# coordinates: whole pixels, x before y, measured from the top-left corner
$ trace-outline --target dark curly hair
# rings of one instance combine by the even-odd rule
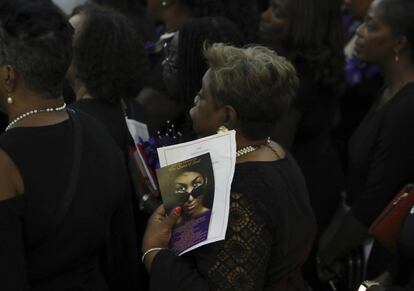
[[[341,6],[342,0],[290,0],[286,2],[286,11],[289,24],[284,47],[289,54],[289,58],[295,63],[297,60],[306,62],[313,72],[316,81],[328,86],[333,86],[338,91],[342,91],[344,84],[344,56],[343,52],[344,42],[344,33],[341,18]]]
[[[76,77],[83,82],[90,95],[98,99],[113,103],[117,103],[123,98],[128,98],[135,97],[142,88],[144,79],[148,68],[148,62],[146,53],[144,49],[142,41],[137,32],[131,25],[127,18],[119,13],[96,5],[87,5],[80,10],[79,15],[83,18],[81,28],[74,41],[74,54],[73,63],[76,69]]]
[[[178,59],[179,67],[177,81],[177,91],[174,99],[179,103],[187,106],[191,105],[196,94],[200,90],[203,76],[208,68],[205,58],[203,56],[203,44],[221,42],[232,44],[236,46],[241,46],[245,44],[244,38],[238,28],[232,22],[225,18],[221,17],[205,17],[191,19],[182,26],[179,32]]]
[[[73,29],[60,9],[47,0],[35,0],[31,1],[15,0],[0,1],[0,63],[13,66],[28,88],[46,98],[58,98],[62,93],[62,82],[70,65],[72,56],[72,41]]]

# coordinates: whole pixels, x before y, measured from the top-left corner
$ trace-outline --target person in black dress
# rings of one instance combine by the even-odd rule
[[[339,105],[339,100],[342,92],[344,79],[343,73],[344,57],[342,52],[343,44],[339,2],[335,0],[327,2],[316,0],[309,1],[303,0],[286,1],[282,0],[272,0],[267,10],[263,13],[260,28],[260,39],[262,43],[274,49],[291,60],[297,70],[300,81],[300,85],[294,105],[291,111],[286,114],[275,130],[273,136],[285,146],[289,148],[303,171],[309,188],[310,198],[318,221],[318,225],[321,230],[327,226],[340,199],[340,194],[343,189],[343,175],[339,161],[330,137],[330,132],[336,121]]]
[[[414,139],[411,133],[414,126],[414,117],[412,113],[414,109],[414,28],[412,20],[414,8],[412,0],[374,0],[362,25],[357,29],[356,54],[361,60],[378,64],[386,85],[381,95],[377,98],[372,107],[351,138],[349,146],[349,180],[347,186],[347,202],[352,208],[344,217],[338,229],[333,228],[329,230],[332,235],[322,247],[320,253],[321,261],[321,270],[325,272],[325,278],[332,274],[332,267],[340,258],[363,242],[367,235],[367,231],[370,225],[402,187],[414,180]],[[372,266],[368,265],[367,276],[371,278],[384,270],[384,263],[375,262]],[[381,251],[376,248],[374,243],[372,260],[379,258]]]
[[[73,25],[75,32],[73,45],[74,53],[72,64],[68,72],[69,79],[77,96],[77,101],[69,106],[90,115],[102,124],[117,144],[127,163],[130,159],[129,151],[135,147],[124,117],[133,117],[129,114],[133,108],[136,113],[132,116],[145,124],[146,120],[146,112],[134,99],[141,89],[148,67],[148,61],[140,38],[137,32],[130,24],[125,16],[108,9],[95,5],[89,5],[82,8],[68,20]],[[131,194],[133,198],[134,212],[136,223],[136,231],[139,242],[141,240],[146,222],[148,217],[139,209],[140,189],[133,183]],[[141,282],[145,287],[146,275],[144,266],[140,263],[141,271],[138,275]],[[128,168],[128,172],[132,181],[140,181],[134,174],[139,175]]]
[[[201,86],[201,80],[203,75],[207,69],[207,65],[201,53],[204,42],[214,43],[215,42],[222,42],[231,43],[239,46],[245,43],[242,34],[236,26],[229,20],[222,17],[203,17],[189,19],[183,24],[177,32],[170,34],[170,38],[165,41],[164,50],[164,58],[161,65],[162,75],[162,81],[164,88],[165,99],[141,93],[138,99],[147,108],[151,115],[152,122],[150,128],[154,131],[158,130],[165,124],[166,120],[171,120],[178,129],[185,134],[191,131],[191,123],[189,120],[188,111],[192,104],[194,96]]]
[[[76,94],[77,101],[70,106],[88,113],[104,125],[126,156],[131,138],[126,125],[123,103],[125,104],[136,96],[142,88],[144,78],[148,68],[148,61],[140,37],[125,17],[111,10],[94,5],[89,5],[82,8],[74,15],[69,20],[75,30],[73,45],[74,53],[72,64],[68,72],[67,76]],[[147,117],[138,116],[141,120]],[[145,115],[145,111],[141,108],[143,115]]]
[[[207,136],[215,133],[220,125],[236,130],[236,141],[238,152],[242,152],[248,145],[255,149],[245,154],[238,154],[232,187],[229,222],[225,240],[201,247],[180,257],[167,250],[157,250],[167,247],[172,225],[180,217],[181,209],[177,208],[165,219],[165,211],[162,206],[154,213],[148,224],[143,242],[144,261],[151,275],[151,290],[245,290],[309,290],[301,275],[301,268],[311,248],[316,231],[314,215],[309,203],[305,181],[299,168],[291,155],[277,143],[269,140],[268,136],[274,125],[293,100],[298,82],[293,66],[283,58],[278,56],[272,51],[263,47],[253,47],[242,49],[222,44],[214,44],[204,52],[210,68],[204,76],[202,86],[194,101],[194,106],[190,111],[194,129],[200,136]]]
[[[207,70],[207,64],[202,54],[203,47],[205,43],[210,43],[223,42],[238,46],[244,45],[244,39],[240,31],[232,22],[225,18],[221,17],[202,17],[188,20],[173,37],[165,48],[166,55],[162,65],[163,72],[162,73],[164,83],[170,97],[180,109],[180,110],[173,120],[177,128],[184,132],[184,134],[192,133],[191,122],[188,113],[193,104],[194,97],[200,89],[203,76]]]
[[[340,160],[331,136],[331,132],[338,119],[340,98],[343,92],[344,82],[343,30],[340,15],[340,1],[302,0],[271,0],[268,8],[262,15],[259,34],[262,43],[267,45],[291,60],[297,70],[300,81],[299,88],[294,106],[277,125],[271,137],[277,140],[290,149],[302,170],[308,187],[311,204],[315,213],[318,225],[318,237],[328,225],[341,201],[341,194],[344,189],[344,174]],[[315,258],[314,251],[304,270],[304,274],[315,290],[330,290],[329,286],[322,287],[315,271]]]
[[[62,81],[71,62],[73,30],[60,10],[49,1],[9,0],[0,3],[0,105],[9,115],[9,124],[0,139],[0,290],[16,290],[52,291],[65,290],[138,290],[137,274],[138,270],[135,231],[127,177],[122,156],[114,143],[101,125],[87,115],[66,109],[62,96]]]

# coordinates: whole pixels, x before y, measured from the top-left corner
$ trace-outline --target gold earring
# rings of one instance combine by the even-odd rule
[[[217,130],[217,134],[218,133],[228,132],[230,130],[225,126],[224,125],[220,126]]]
[[[11,95],[9,94],[8,93],[7,103],[11,105],[12,103],[13,105],[14,101]]]

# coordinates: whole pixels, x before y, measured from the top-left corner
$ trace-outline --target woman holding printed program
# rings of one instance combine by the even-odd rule
[[[200,247],[180,257],[167,249],[172,227],[181,216],[182,210],[179,206],[166,217],[166,211],[162,206],[153,214],[147,227],[143,242],[143,259],[151,278],[151,290],[215,290],[309,290],[301,275],[301,266],[306,259],[311,248],[315,234],[315,219],[309,203],[308,194],[302,173],[291,155],[278,144],[268,138],[275,124],[292,102],[298,83],[296,72],[290,63],[269,49],[262,47],[253,47],[242,49],[222,44],[215,44],[203,51],[210,68],[204,76],[201,89],[195,98],[193,107],[190,111],[194,129],[200,137],[215,134],[220,125],[236,130],[237,160],[232,187],[229,222],[225,240]]]

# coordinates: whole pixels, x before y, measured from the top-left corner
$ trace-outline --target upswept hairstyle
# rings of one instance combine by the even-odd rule
[[[391,27],[393,33],[398,36],[405,36],[407,40],[411,54],[412,60],[414,63],[414,1],[410,0],[384,0],[380,2],[380,7],[384,21]]]
[[[186,105],[191,105],[197,92],[201,89],[202,78],[208,68],[206,61],[203,56],[203,47],[204,43],[210,43],[223,42],[237,46],[241,46],[245,44],[243,36],[236,26],[232,22],[225,18],[221,17],[206,17],[202,18],[196,18],[188,20],[181,28],[179,33],[178,60],[179,67],[177,81],[177,91],[174,98],[178,103]]]
[[[343,26],[341,20],[341,6],[342,0],[290,0],[286,2],[286,11],[288,22],[288,26],[284,46],[289,55],[289,58],[295,63],[297,59],[303,59],[309,66],[314,74],[315,80],[325,85],[336,87],[342,91],[344,80],[344,55],[343,51],[344,43],[344,35]]]
[[[149,66],[147,56],[138,33],[131,25],[127,18],[119,13],[96,5],[87,5],[80,10],[80,14],[83,18],[81,28],[74,41],[74,52],[73,63],[76,69],[76,77],[83,82],[90,95],[98,99],[111,103],[117,103],[123,98],[131,98],[136,96],[142,88],[144,79]]]
[[[34,0],[30,1],[18,0],[8,0],[0,2],[0,65],[8,64],[12,66],[23,80],[27,88],[40,95],[45,98],[58,98],[62,93],[62,82],[72,59],[72,38],[73,30],[71,26],[67,21],[65,15],[53,4],[47,0]]]
[[[268,137],[276,123],[292,104],[299,82],[293,65],[283,57],[277,55],[273,50],[260,46],[247,47],[243,49],[218,43],[205,49],[204,54],[210,68],[209,78],[212,95],[222,104],[231,105],[237,113],[240,128],[245,136],[250,139],[258,139]]]

